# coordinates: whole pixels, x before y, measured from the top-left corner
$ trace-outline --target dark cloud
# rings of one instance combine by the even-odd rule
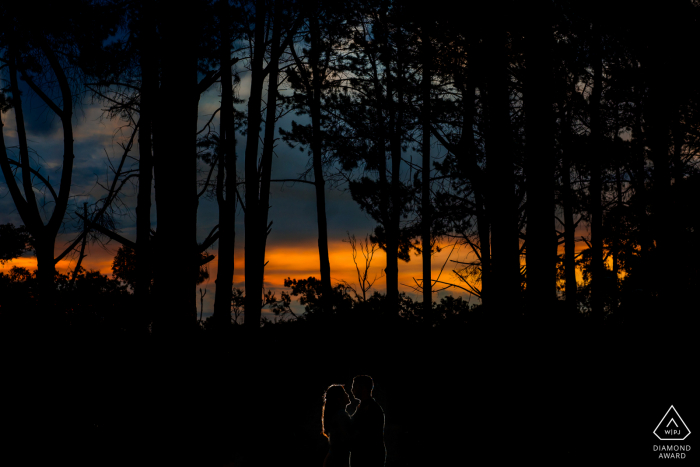
[[[38,136],[47,136],[51,135],[56,131],[61,128],[61,121],[49,108],[29,87],[26,83],[21,80],[17,82],[20,89],[22,100],[22,108],[25,118],[25,127],[28,133],[28,139],[31,135]]]
[[[57,131],[61,129],[61,124],[60,119],[55,116],[55,114],[48,112],[42,112],[37,115],[33,115],[25,120],[25,126],[28,133],[41,136],[48,136],[53,134]],[[38,114],[35,112],[32,114]]]

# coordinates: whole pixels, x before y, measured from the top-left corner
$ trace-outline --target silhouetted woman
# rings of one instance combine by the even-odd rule
[[[322,434],[328,438],[330,446],[329,452],[324,461],[323,467],[349,467],[349,458],[350,418],[346,410],[346,406],[350,403],[350,399],[342,385],[331,385],[326,391],[324,395],[324,402],[322,410]]]

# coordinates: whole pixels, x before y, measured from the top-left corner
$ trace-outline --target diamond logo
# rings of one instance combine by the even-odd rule
[[[658,439],[664,441],[678,441],[685,440],[690,433],[689,429],[676,410],[672,405],[668,410],[655,429],[654,432]]]

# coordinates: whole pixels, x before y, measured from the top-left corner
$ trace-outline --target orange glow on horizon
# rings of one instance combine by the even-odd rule
[[[277,291],[285,290],[284,279],[304,279],[311,277],[320,278],[318,247],[314,239],[301,243],[268,242],[266,255],[265,287]],[[434,290],[443,289],[447,283],[465,286],[451,271],[462,266],[447,260],[466,261],[475,261],[475,256],[469,247],[458,246],[453,249],[451,245],[442,245],[440,253],[435,253],[432,258],[432,279],[442,281],[433,286]],[[352,250],[349,243],[338,240],[331,240],[329,244],[329,256],[331,268],[331,280],[334,285],[343,281],[347,282],[359,292],[357,271],[352,259]],[[412,253],[410,262],[399,261],[399,290],[407,293],[414,299],[421,299],[420,294],[410,287],[422,281],[422,258]],[[112,276],[112,261],[118,245],[114,245],[113,251],[100,248],[90,248],[82,266],[89,271],[96,270],[105,275]],[[376,279],[372,288],[368,293],[385,292],[385,279],[383,272],[385,265],[385,252],[376,250],[368,275],[370,280]],[[13,266],[23,267],[31,271],[36,270],[36,257],[30,256],[15,259],[0,265],[0,272],[8,274]],[[244,288],[244,251],[239,244],[235,256],[235,271],[234,282],[237,287]],[[204,288],[213,287],[218,267],[218,256],[208,264],[210,278],[198,287]],[[68,258],[57,263],[56,268],[59,273],[69,274],[76,265],[76,258]],[[441,295],[461,296],[465,299],[469,298],[469,293],[457,288],[448,288]],[[364,261],[361,252],[358,251],[358,264],[363,269]],[[583,242],[576,244],[576,253],[586,248]],[[577,269],[576,274],[578,282],[582,282],[582,273]],[[217,255],[217,250],[211,250],[211,254]],[[610,257],[607,265],[611,267]],[[560,254],[564,246],[560,245]],[[477,281],[473,285],[480,285]]]
[[[304,279],[311,277],[320,278],[318,246],[315,241],[294,244],[276,243],[268,243],[265,259],[268,263],[265,269],[265,287],[275,290],[283,290],[285,278]],[[352,250],[349,244],[340,240],[331,240],[329,244],[329,256],[331,268],[331,278],[334,285],[345,280],[359,291],[357,273],[352,258]],[[112,262],[118,246],[115,246],[114,251],[91,247],[81,265],[87,271],[96,270],[105,275],[112,276]],[[413,279],[420,282],[422,278],[422,269],[421,258],[412,254],[410,263],[399,261],[399,290],[416,294],[411,288],[401,284],[415,285]],[[368,278],[375,281],[369,295],[377,291],[385,293],[385,279],[382,274],[385,267],[385,253],[378,249],[374,255],[369,272]],[[31,271],[35,271],[37,262],[34,256],[13,259],[0,266],[0,272],[8,274],[13,266],[23,267]],[[238,247],[235,253],[235,271],[234,282],[240,287],[244,281],[244,273],[245,261],[243,248]],[[432,279],[437,278],[450,251],[450,247],[432,256]],[[218,264],[218,256],[207,265],[211,277],[198,287],[214,286]],[[56,266],[58,273],[69,274],[76,265],[76,258],[61,260]],[[458,283],[451,270],[456,264],[448,263],[439,279],[445,282]],[[364,269],[364,259],[358,250],[358,265]],[[458,258],[457,247],[450,258],[464,260],[464,253]],[[457,289],[452,289],[452,295],[467,295]],[[443,288],[438,283],[434,288]],[[218,251],[214,250],[210,253],[216,255]]]

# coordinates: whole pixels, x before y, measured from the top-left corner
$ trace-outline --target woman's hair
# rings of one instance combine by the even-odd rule
[[[322,418],[322,434],[327,438],[329,438],[329,434],[326,429],[329,421],[326,414],[334,414],[339,409],[343,408],[344,404],[343,395],[345,392],[344,386],[339,384],[333,384],[326,390],[323,397]]]

